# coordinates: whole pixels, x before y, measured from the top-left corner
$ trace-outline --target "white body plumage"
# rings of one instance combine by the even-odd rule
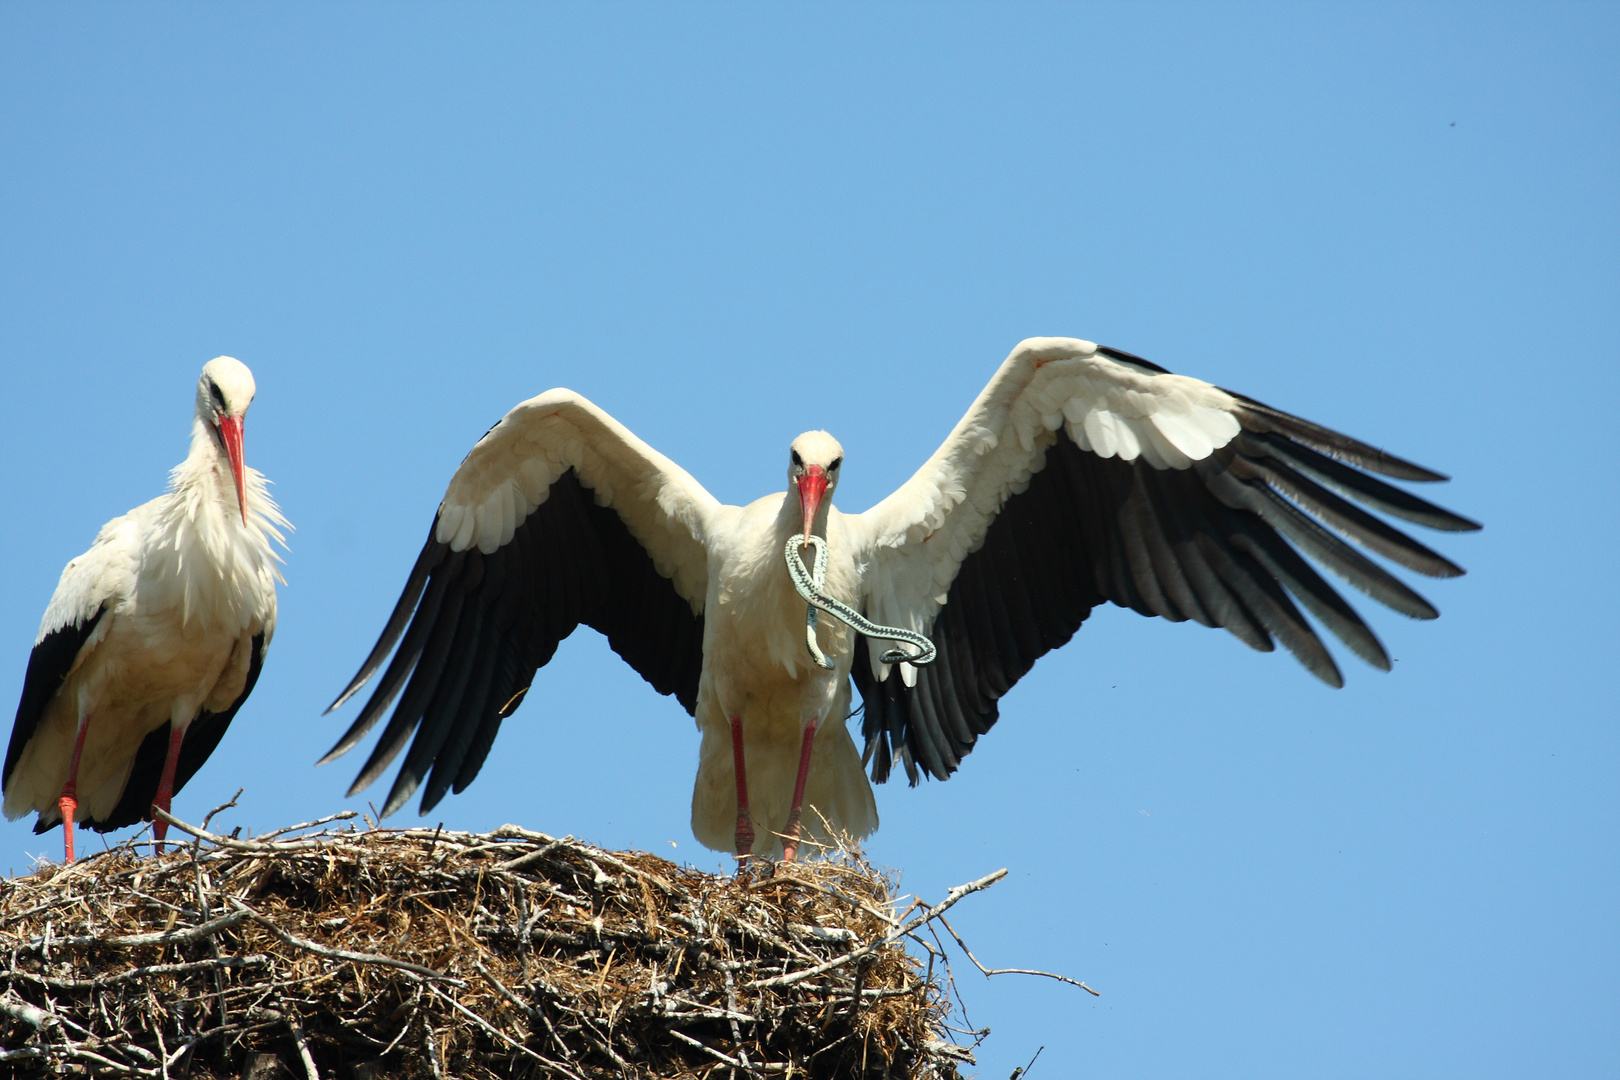
[[[36,695],[50,692],[37,716],[19,715],[7,764],[4,809],[8,819],[38,811],[42,828],[62,820],[58,800],[68,779],[77,730],[86,721],[76,783],[79,821],[104,824],[122,798],[141,742],[166,723],[182,734],[200,714],[229,715],[245,696],[275,629],[278,572],[270,541],[284,542],[280,529],[288,527],[259,472],[243,467],[240,489],[216,417],[234,416],[240,449],[240,419],[256,389],[246,366],[223,356],[207,364],[200,380],[189,454],[171,473],[168,492],[105,524],[89,551],[67,563],[36,638],[36,658],[57,635],[88,634],[55,670],[39,670],[39,679],[60,678],[56,688],[34,687]]]

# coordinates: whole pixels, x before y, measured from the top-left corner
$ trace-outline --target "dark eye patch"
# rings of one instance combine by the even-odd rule
[[[223,413],[229,412],[222,392],[218,385],[211,379],[208,384],[210,393],[219,410]]]
[[[829,466],[829,471],[835,471],[841,466],[842,460],[841,456],[835,459]]]
[[[795,450],[791,452],[791,459],[794,466],[803,467],[803,462],[799,453]]]

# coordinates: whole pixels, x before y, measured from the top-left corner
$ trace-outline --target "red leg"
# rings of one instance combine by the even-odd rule
[[[166,812],[170,810],[173,791],[173,783],[180,749],[185,733],[185,728],[173,728],[170,743],[159,785],[153,802],[153,806]],[[166,822],[153,818],[153,834],[155,842],[155,853],[161,855],[168,826]]]
[[[63,823],[65,846],[65,862],[71,864],[75,859],[74,844],[74,815],[77,807],[76,792],[76,779],[88,725],[88,716],[81,716],[71,757],[68,776],[61,793],[59,803]]]
[[[789,816],[784,832],[784,861],[791,862],[795,860],[799,843],[801,811],[814,739],[819,721],[813,717],[806,726],[803,735],[801,754]]]
[[[738,814],[735,835],[736,856],[740,860],[746,860],[750,855],[755,838],[755,831],[749,809],[741,716],[731,716],[730,721],[734,760],[734,770],[736,781]]]

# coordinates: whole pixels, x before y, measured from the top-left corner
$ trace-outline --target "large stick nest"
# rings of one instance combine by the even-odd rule
[[[903,942],[957,899],[1001,876],[957,888],[939,905],[897,909],[891,881],[849,854],[722,879],[643,853],[615,853],[509,826],[488,835],[418,829],[321,831],[238,840],[179,825],[198,839],[161,857],[141,857],[131,843],[66,867],[49,864],[0,888],[0,1058],[14,1074],[229,1078],[281,1066],[306,1077],[697,1077],[734,1075],[952,1077],[969,1053],[950,1039],[947,974],[908,955]]]

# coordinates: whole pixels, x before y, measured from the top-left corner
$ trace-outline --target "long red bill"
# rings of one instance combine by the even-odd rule
[[[805,474],[798,480],[798,484],[803,514],[804,544],[809,544],[815,517],[828,485],[828,478],[824,469],[818,465],[808,465]]]
[[[243,417],[238,416],[224,416],[219,419],[218,427],[226,450],[233,474],[243,523],[246,524]]]

